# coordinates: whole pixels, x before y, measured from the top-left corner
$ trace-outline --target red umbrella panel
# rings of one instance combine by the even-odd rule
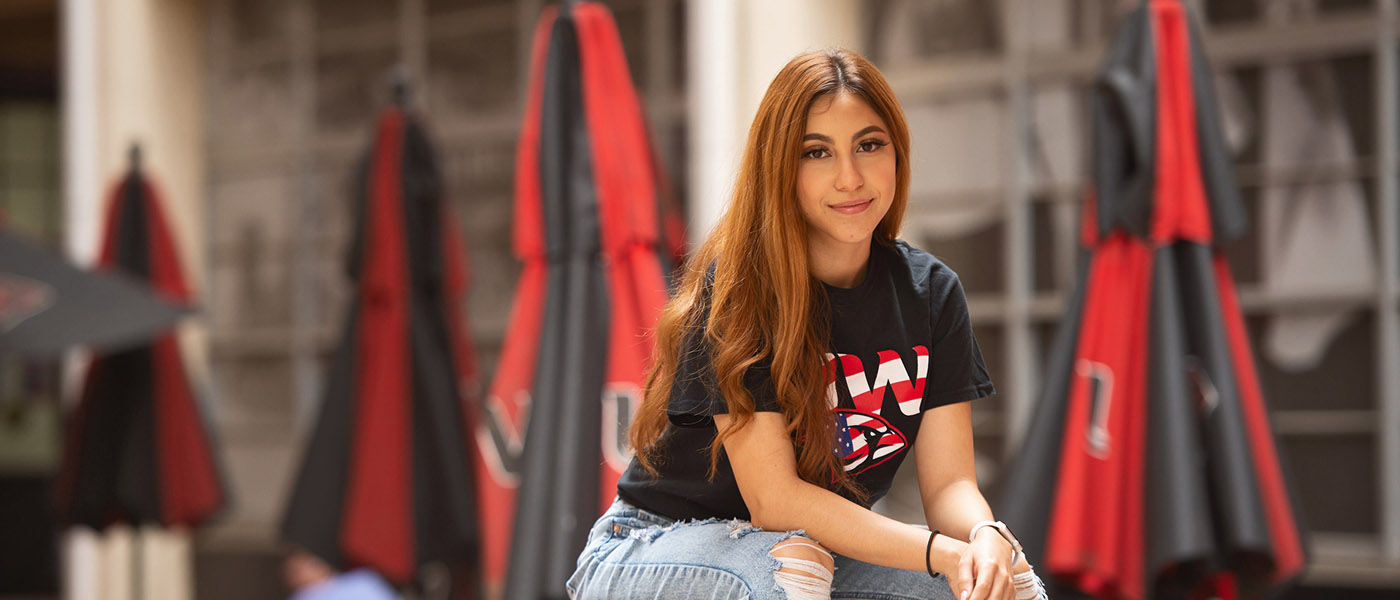
[[[486,579],[498,586],[510,571],[507,595],[524,599],[563,593],[540,586],[567,577],[590,523],[613,500],[617,480],[631,458],[625,435],[650,361],[650,332],[667,298],[666,263],[684,248],[678,212],[657,196],[665,188],[664,175],[653,153],[612,15],[598,3],[583,2],[565,11],[548,7],[537,26],[526,115],[517,154],[515,246],[524,266],[499,370],[482,410],[477,435],[481,482]]]
[[[194,527],[208,520],[226,504],[226,492],[214,444],[194,387],[188,377],[174,332],[166,332],[145,345],[118,352],[95,355],[89,365],[79,405],[70,418],[57,497],[59,519],[100,529],[115,522],[154,523],[169,527]],[[135,168],[111,191],[99,269],[119,271],[146,281],[169,302],[187,306],[190,298],[171,231],[154,186]]]
[[[1189,598],[1204,592],[1257,598],[1300,576],[1306,560],[1303,526],[1267,414],[1229,270],[1218,244],[1239,235],[1244,226],[1240,201],[1220,131],[1204,55],[1185,8],[1176,0],[1151,0],[1127,17],[1094,92],[1095,191],[1084,205],[1082,280],[1053,351],[1048,380],[1030,430],[1005,480],[998,514],[1021,531],[1031,557],[1063,595],[1102,598]]]
[[[597,188],[600,199],[603,252],[608,259],[609,296],[612,302],[607,370],[603,400],[603,468],[599,485],[599,512],[609,507],[616,495],[616,485],[630,458],[626,432],[632,409],[641,402],[641,387],[650,365],[651,345],[650,334],[669,296],[660,252],[673,252],[677,249],[676,214],[660,209],[658,177],[640,103],[631,79],[617,28],[609,12],[599,3],[578,4],[574,14],[584,50],[581,54],[585,111]],[[671,229],[664,236],[661,227]]]
[[[476,495],[465,430],[468,424],[462,393],[473,374],[472,357],[465,340],[460,301],[466,285],[459,237],[441,201],[441,181],[431,145],[418,122],[396,107],[386,110],[379,120],[373,147],[365,163],[357,203],[357,230],[348,266],[355,283],[355,294],[340,347],[334,357],[320,411],[282,525],[283,537],[338,567],[370,567],[399,585],[411,582],[421,565],[438,560],[469,564],[477,558]]]

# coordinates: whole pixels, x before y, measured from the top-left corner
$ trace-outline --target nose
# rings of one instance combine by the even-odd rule
[[[834,184],[836,191],[849,192],[860,189],[863,185],[863,178],[853,156],[848,155],[838,160],[838,170]]]

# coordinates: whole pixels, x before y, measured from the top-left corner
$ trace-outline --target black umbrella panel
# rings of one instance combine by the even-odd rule
[[[226,503],[226,489],[212,439],[194,387],[188,377],[175,334],[166,331],[147,345],[92,357],[80,402],[70,420],[58,493],[58,515],[63,521],[101,528],[115,522],[156,523],[166,526],[195,527],[215,515]],[[190,299],[173,238],[154,187],[139,170],[133,169],[112,192],[99,266],[103,269],[117,270],[145,280],[168,301],[183,305]]]
[[[1094,189],[1082,215],[1085,256],[1078,290],[1053,349],[1045,387],[1026,438],[1005,479],[998,515],[1017,528],[1032,561],[1046,569],[1061,593],[1078,592],[1097,598],[1187,598],[1202,592],[1254,598],[1300,575],[1307,559],[1300,517],[1269,421],[1229,269],[1218,244],[1241,235],[1244,226],[1242,206],[1220,130],[1208,66],[1186,10],[1178,0],[1150,0],[1126,17],[1093,93]]]
[[[357,204],[357,231],[348,266],[356,288],[340,347],[334,357],[318,419],[282,522],[283,537],[338,567],[366,566],[399,584],[411,583],[420,565],[437,560],[470,564],[475,558],[477,540],[475,495],[460,393],[470,358],[462,341],[460,302],[465,282],[455,228],[441,201],[441,180],[431,146],[419,123],[394,106],[380,117],[373,147],[365,164]]]
[[[69,347],[80,345],[109,350],[138,343],[169,327],[183,314],[183,310],[168,300],[157,296],[145,285],[130,276],[114,271],[95,273],[82,270],[8,228],[0,226],[0,353],[53,358]]]
[[[522,424],[527,409],[529,426],[517,475],[491,472],[492,480],[482,484],[485,502],[514,512],[513,530],[498,524],[488,542],[488,580],[509,557],[506,596],[512,598],[561,597],[590,525],[615,495],[616,482],[630,458],[625,431],[638,402],[651,355],[649,333],[667,299],[664,254],[676,250],[678,223],[658,200],[659,170],[650,148],[640,103],[631,80],[614,20],[606,8],[595,2],[580,2],[562,10],[546,9],[537,32],[530,98],[517,159],[516,251],[526,263],[501,364],[483,414],[497,418],[507,415]],[[491,426],[480,435],[482,463],[504,465],[496,442],[507,427]]]
[[[513,239],[514,252],[522,265],[498,367],[486,396],[469,414],[476,440],[474,454],[477,476],[483,576],[488,598],[499,598],[503,592],[510,553],[525,434],[540,347],[550,263],[545,243],[540,180],[540,110],[546,53],[557,12],[556,6],[546,6],[534,33],[528,93],[516,158]]]

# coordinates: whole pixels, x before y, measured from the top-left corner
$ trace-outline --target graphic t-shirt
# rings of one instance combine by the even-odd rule
[[[828,381],[828,398],[838,429],[837,447],[847,472],[868,493],[869,504],[884,496],[900,463],[912,451],[924,410],[993,395],[994,390],[972,331],[964,294],[956,274],[938,259],[899,240],[892,246],[873,243],[866,278],[851,290],[826,285],[830,308],[832,380]],[[709,479],[710,447],[717,433],[712,415],[728,413],[700,334],[692,334],[684,341],[668,407],[670,424],[660,440],[659,476],[653,477],[634,459],[618,483],[618,495],[630,504],[675,519],[750,518],[726,455],[722,450],[713,480]],[[747,369],[744,380],[758,411],[781,412],[765,360]]]

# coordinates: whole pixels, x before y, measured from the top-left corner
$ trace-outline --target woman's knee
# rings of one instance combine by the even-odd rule
[[[800,536],[793,536],[776,543],[770,551],[771,555],[779,561],[780,566],[774,573],[774,578],[778,585],[786,594],[788,600],[829,599],[834,570],[834,562],[831,554],[816,541]]]

